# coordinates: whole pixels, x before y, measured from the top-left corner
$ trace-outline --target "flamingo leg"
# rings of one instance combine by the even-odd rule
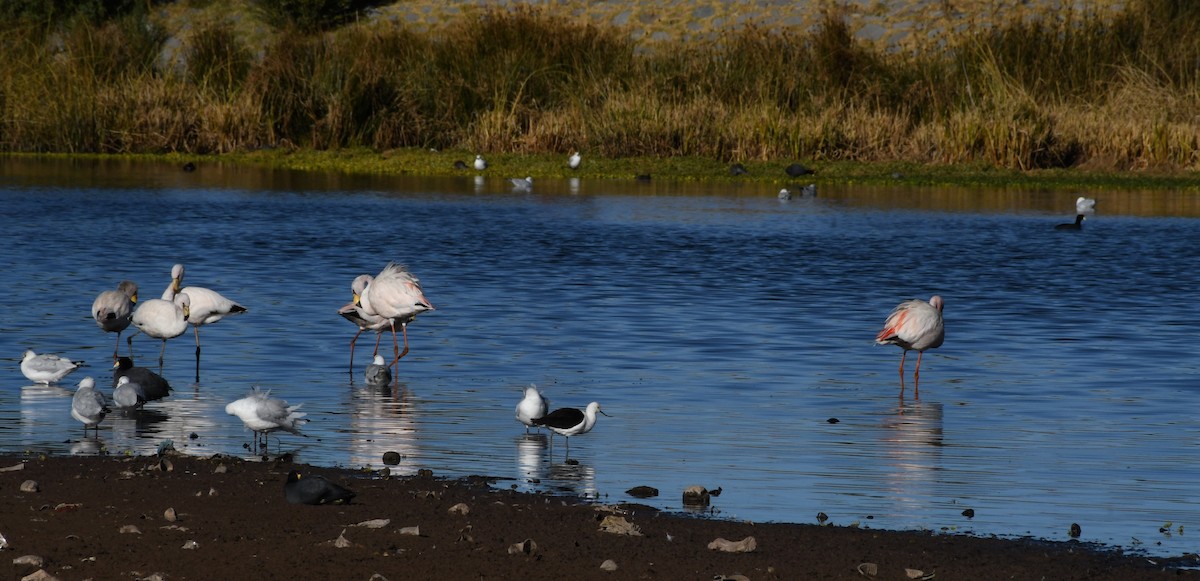
[[[360,327],[357,333],[352,339],[350,343],[350,369],[351,375],[353,372],[353,363],[356,340],[364,329]]]
[[[162,346],[160,350],[160,357],[159,361],[160,365],[160,373],[161,375],[164,364],[165,350],[166,340],[162,340]]]
[[[409,352],[409,348],[407,338],[407,327],[406,323],[401,323],[404,347],[403,352],[399,351],[398,341],[397,340],[393,322],[392,326],[393,330],[395,353],[396,356],[389,366],[396,365],[401,358]]]
[[[119,346],[121,335],[121,331],[117,332],[116,342],[114,346],[114,361],[118,359]]]
[[[904,374],[904,370],[905,360],[907,353],[907,348],[902,353],[902,357],[899,369],[899,373],[903,381]]]
[[[919,392],[919,370],[923,352],[918,351],[918,360],[916,369],[914,373],[914,396],[918,396]]]

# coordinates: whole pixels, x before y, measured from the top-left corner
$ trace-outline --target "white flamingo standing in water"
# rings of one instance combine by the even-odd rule
[[[372,275],[364,274],[355,278],[352,282],[352,301],[338,309],[338,314],[358,326],[358,330],[350,343],[350,372],[353,373],[353,364],[355,345],[358,337],[365,331],[371,329],[377,331],[377,339],[375,349],[376,354],[382,334],[382,329],[389,325],[388,320],[380,316],[366,313],[358,303],[361,296],[366,287],[373,279]]]
[[[165,347],[167,340],[177,337],[186,332],[190,309],[190,296],[185,293],[179,293],[174,295],[172,299],[152,299],[142,302],[135,311],[132,318],[132,323],[139,331],[162,341],[159,360],[160,366],[160,373],[164,362]],[[131,345],[132,334],[128,339]]]
[[[365,314],[381,317],[386,320],[385,324],[391,328],[393,335],[395,358],[388,366],[394,365],[409,351],[406,327],[418,314],[435,309],[424,295],[419,280],[403,266],[391,262],[367,284],[360,295],[357,303],[363,310]],[[395,326],[399,322],[404,338],[404,351],[400,351]]]
[[[877,344],[889,344],[901,347],[903,352],[899,370],[903,390],[905,357],[910,349],[918,351],[917,367],[914,373],[914,394],[918,393],[919,370],[923,352],[927,349],[940,347],[944,342],[943,307],[943,299],[935,294],[928,302],[917,299],[908,300],[901,303],[892,310],[884,324],[884,328],[877,335],[875,340]]]
[[[181,288],[184,274],[184,266],[180,264],[175,264],[172,269],[172,282],[166,292],[183,293],[190,297],[190,313],[188,321],[194,328],[196,344],[195,354],[198,362],[201,351],[199,332],[200,326],[218,322],[227,316],[243,313],[247,311],[245,307],[208,288],[191,286]],[[168,298],[164,292],[164,299]]]

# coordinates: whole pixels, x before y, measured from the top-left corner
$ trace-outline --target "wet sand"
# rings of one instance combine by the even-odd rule
[[[641,505],[603,505],[566,497],[512,492],[504,482],[478,478],[443,480],[431,475],[393,479],[356,471],[294,465],[287,458],[256,462],[228,457],[200,458],[173,454],[159,457],[74,457],[0,456],[0,471],[0,531],[8,542],[3,554],[10,560],[34,554],[43,564],[11,564],[9,577],[17,580],[40,570],[58,579],[707,579],[738,575],[752,580],[797,579],[1200,579],[1200,574],[1177,567],[1196,564],[1196,559],[1155,559],[1092,548],[1081,543],[1010,540],[917,532],[898,532],[808,524],[761,524],[717,520],[661,512]],[[351,504],[312,506],[286,503],[282,489],[290,470],[324,476],[357,492]],[[738,542],[754,537],[752,552],[725,552],[708,548],[718,538]],[[601,531],[602,525],[618,529],[631,526],[639,534]],[[22,491],[25,481],[36,482],[36,491]],[[601,568],[610,559],[616,570]]]

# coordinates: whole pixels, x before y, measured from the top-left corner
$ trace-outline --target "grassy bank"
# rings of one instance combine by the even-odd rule
[[[639,44],[618,28],[579,23],[536,8],[469,11],[434,34],[367,17],[323,32],[268,27],[259,12],[239,13],[220,1],[196,2],[183,31],[170,35],[163,16],[180,13],[132,4],[123,12],[57,20],[7,17],[0,57],[11,65],[0,70],[0,151],[126,154],[222,154],[228,159],[288,166],[339,164],[342,171],[441,173],[448,170],[443,156],[417,160],[428,149],[522,157],[530,175],[558,175],[565,152],[580,149],[601,177],[627,177],[633,165],[654,161],[656,172],[719,179],[733,160],[768,174],[797,159],[850,179],[883,179],[896,173],[939,181],[943,166],[965,167],[973,179],[1055,179],[1059,169],[1110,174],[1135,171],[1140,179],[1187,180],[1200,165],[1200,70],[1200,5],[1180,0],[1135,0],[1114,16],[1062,11],[1052,18],[952,33],[936,48],[909,55],[887,52],[857,43],[846,22],[833,10],[815,31],[739,29],[710,42]]]

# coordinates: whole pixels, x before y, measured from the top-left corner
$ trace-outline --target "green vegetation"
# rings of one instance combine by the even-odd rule
[[[188,26],[171,36],[145,2],[9,2],[1,12],[0,73],[0,152],[140,154],[223,154],[230,160],[375,172],[449,173],[448,153],[430,155],[428,150],[520,157],[532,175],[563,175],[562,158],[572,148],[586,152],[588,175],[626,177],[652,160],[671,159],[662,172],[721,180],[730,161],[770,174],[793,160],[804,160],[841,179],[871,181],[896,173],[940,183],[947,166],[963,168],[981,182],[1032,179],[1076,182],[1087,177],[1061,178],[1061,169],[1108,174],[1133,170],[1178,184],[1200,165],[1200,4],[1181,0],[1131,0],[1122,13],[1103,17],[1066,11],[1056,17],[946,36],[942,45],[914,54],[887,53],[858,43],[835,11],[813,32],[748,30],[727,33],[716,42],[642,46],[622,30],[584,24],[529,7],[468,12],[433,35],[360,15],[370,2],[259,0],[251,13],[194,9]],[[220,0],[182,4],[223,7]]]

